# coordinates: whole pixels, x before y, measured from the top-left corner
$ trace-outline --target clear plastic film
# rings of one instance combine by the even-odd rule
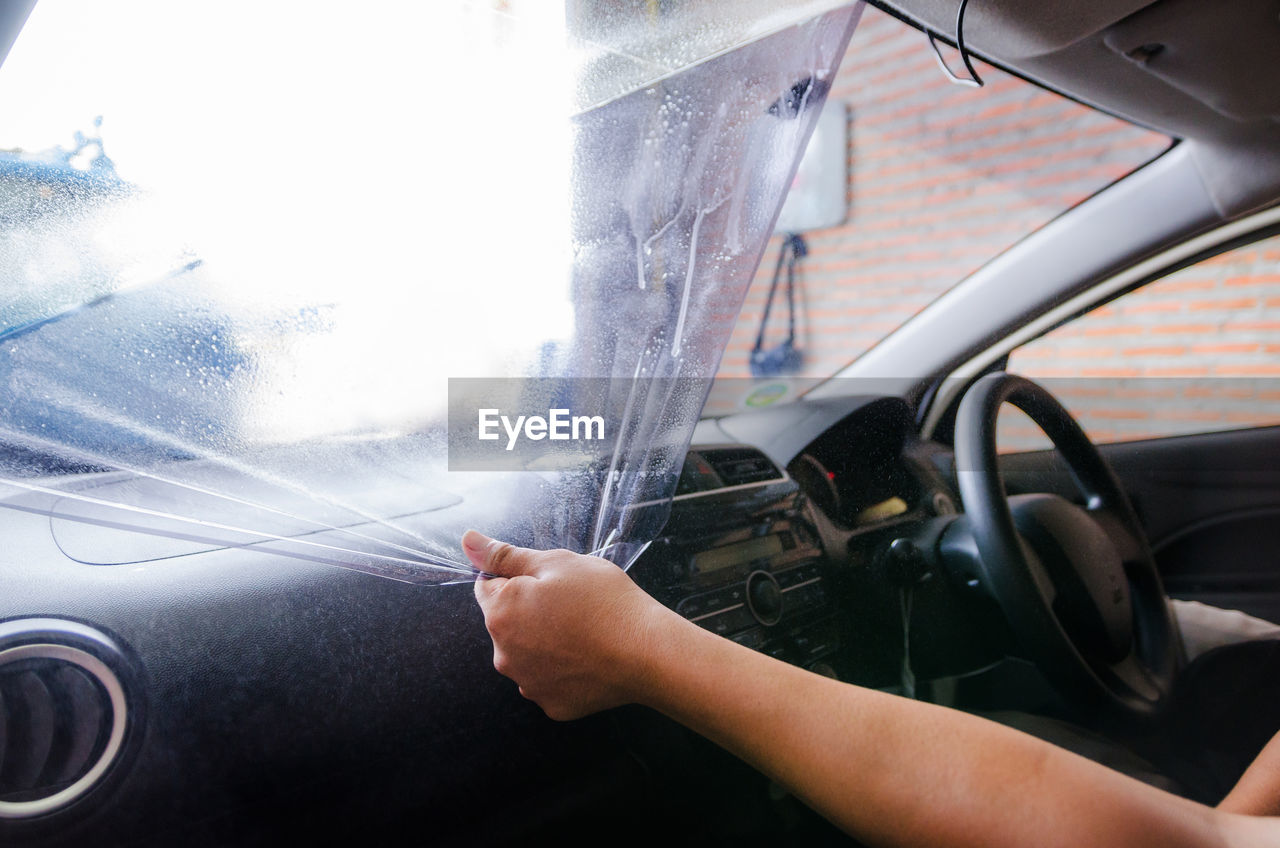
[[[47,515],[57,544],[73,560],[104,565],[155,561],[236,547],[423,584],[474,579],[458,540],[468,526],[517,543],[598,553],[627,568],[662,527],[693,429],[745,291],[860,9],[744,4],[689,4],[737,23],[706,39],[670,35],[698,15],[653,12],[618,20],[614,37],[603,6],[571,16],[511,3],[501,15],[478,3],[376,6],[325,22],[321,7],[255,12],[223,4],[198,10],[151,3],[151,29],[112,42],[102,31],[125,13],[69,4],[39,5],[0,74],[0,110],[34,109],[53,45],[97,68],[138,52],[171,72],[136,100],[144,63],[97,74],[66,111],[46,115],[49,127],[102,113],[96,136],[36,155],[40,126],[28,121],[36,141],[1,140],[0,183],[6,229],[0,237],[0,506]],[[462,428],[477,425],[477,386],[523,402],[599,418],[604,437],[587,447],[568,439],[547,457],[505,451],[497,465],[467,463]],[[221,72],[207,80],[183,75],[209,64]],[[617,59],[628,44],[646,69]],[[212,54],[242,57],[230,73]]]

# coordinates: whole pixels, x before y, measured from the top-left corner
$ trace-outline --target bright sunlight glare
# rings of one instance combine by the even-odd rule
[[[244,405],[242,427],[257,441],[284,441],[329,433],[408,428],[443,413],[447,377],[506,375],[530,360],[546,342],[571,337],[573,314],[568,300],[569,76],[560,3],[441,3],[207,2],[42,0],[36,7],[0,73],[0,149],[33,152],[71,145],[74,131],[90,132],[99,114],[104,150],[141,200],[124,205],[95,235],[136,269],[126,284],[144,284],[185,258],[198,257],[216,297],[240,310],[285,315],[318,308],[325,316],[324,330],[285,339],[242,327],[242,348],[273,348],[252,398]]]

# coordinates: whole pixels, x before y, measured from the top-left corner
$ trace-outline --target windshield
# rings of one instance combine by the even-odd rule
[[[868,9],[851,41],[819,125],[749,293],[720,368],[713,412],[728,411],[767,399],[784,400],[833,375],[965,277],[1030,233],[1168,149],[1171,139],[1081,105],[982,63],[977,68],[986,85],[979,89],[953,85],[943,76],[923,34],[873,7]],[[794,321],[787,306],[787,269],[778,262],[790,231],[802,236],[804,254],[795,262]],[[769,292],[776,273],[779,279],[770,307]],[[782,356],[792,332],[794,353]],[[760,382],[773,383],[775,391],[763,392]]]
[[[692,429],[796,164],[861,9],[751,1],[649,5],[505,3],[362,4],[358,12],[313,4],[39,3],[0,72],[0,211],[6,223],[0,238],[0,380],[7,392],[0,416],[2,505],[48,513],[67,555],[92,563],[147,562],[223,546],[249,546],[407,580],[435,582],[472,577],[456,541],[467,525],[525,544],[597,552],[627,566],[661,526]]]

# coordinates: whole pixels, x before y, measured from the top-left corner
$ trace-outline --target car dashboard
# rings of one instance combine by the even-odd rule
[[[121,697],[104,707],[102,677],[65,685],[56,655],[0,664],[4,750],[0,765],[0,802],[18,804],[68,790],[109,751],[110,760],[74,800],[35,815],[0,819],[5,844],[241,844],[304,836],[322,842],[372,836],[396,843],[425,837],[438,844],[506,844],[534,834],[555,837],[626,825],[635,833],[690,833],[712,838],[775,832],[782,838],[835,838],[821,821],[740,762],[653,712],[633,706],[565,725],[549,721],[491,668],[491,646],[469,584],[420,587],[293,559],[274,564],[249,549],[210,550],[148,563],[88,566],[60,549],[48,516],[0,509],[4,554],[0,562],[0,653],[26,644],[59,645],[109,669]],[[945,574],[917,573],[903,539],[920,538],[955,510],[944,448],[914,439],[908,407],[899,399],[883,397],[802,402],[699,424],[664,529],[630,570],[638,584],[692,622],[781,660],[862,685],[892,688],[903,683],[903,648],[910,638],[912,674],[920,678],[973,671],[1001,657]]]

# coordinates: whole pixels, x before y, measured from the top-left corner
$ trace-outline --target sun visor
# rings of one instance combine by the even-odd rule
[[[1223,115],[1241,121],[1280,118],[1280,85],[1275,84],[1276,68],[1280,66],[1280,4],[1272,0],[1240,0],[1231,4],[1231,14],[1225,15],[1217,4],[1183,0],[1160,0],[1108,29],[1103,37],[1107,46],[1152,74]]]

